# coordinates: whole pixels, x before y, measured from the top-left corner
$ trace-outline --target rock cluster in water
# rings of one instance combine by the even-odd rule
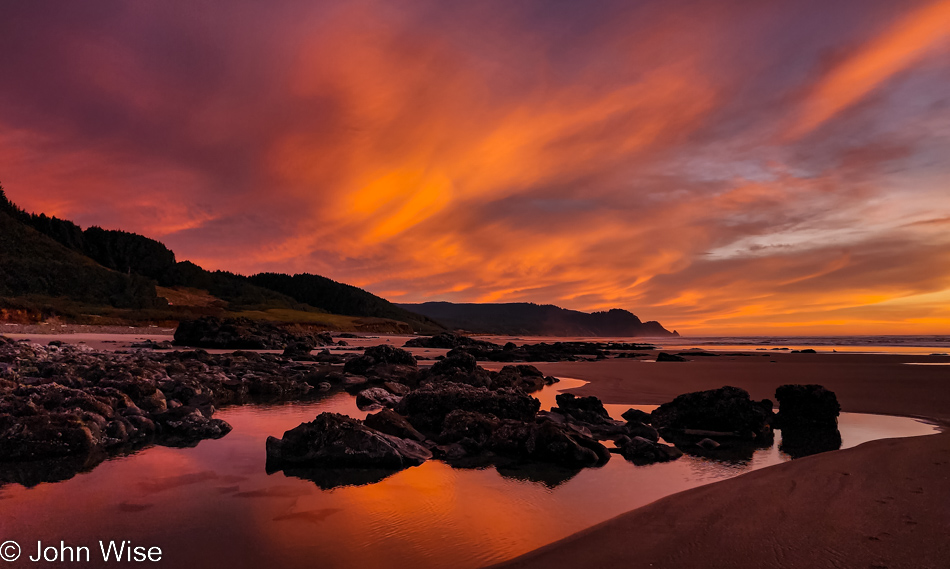
[[[216,407],[231,404],[302,399],[341,388],[356,396],[358,407],[375,410],[363,421],[327,412],[267,442],[268,470],[308,479],[324,487],[371,482],[434,457],[456,466],[494,465],[501,470],[519,464],[549,464],[571,470],[603,465],[613,452],[639,465],[673,460],[685,453],[726,456],[732,451],[771,445],[773,424],[783,429],[783,449],[794,457],[841,446],[835,422],[840,408],[833,393],[815,385],[782,386],[776,393],[781,409],[774,417],[770,400],[753,401],[745,391],[734,387],[684,394],[648,413],[630,408],[620,421],[611,418],[598,398],[562,393],[556,397],[557,406],[544,412],[530,393],[558,381],[528,364],[507,365],[497,372],[481,368],[472,354],[458,348],[429,368],[420,368],[411,352],[386,345],[370,347],[361,354],[311,353],[307,343],[288,343],[282,355],[243,351],[214,355],[203,350],[164,352],[165,345],[143,344],[131,353],[104,352],[53,342],[46,346],[0,337],[0,482],[15,481],[28,485],[67,478],[90,468],[108,456],[130,452],[147,444],[186,446],[228,434],[230,425],[213,417]]]
[[[111,455],[127,453],[150,443],[171,446],[191,446],[204,439],[221,437],[232,429],[226,422],[213,418],[215,407],[230,404],[303,398],[316,389],[329,389],[318,366],[300,364],[276,355],[245,351],[212,356],[203,350],[166,352],[144,349],[126,353],[95,351],[83,345],[69,345],[54,341],[47,346],[0,337],[0,482],[17,481],[29,485],[51,478],[59,480],[91,467]],[[71,466],[50,463],[66,458]]]
[[[630,446],[629,456],[640,458],[649,453],[633,450],[635,439],[647,437],[652,449],[668,449],[656,454],[655,460],[668,460],[677,456],[674,448],[657,443],[657,432],[638,418],[632,421],[613,421],[597,398],[562,394],[557,397],[558,407],[541,413],[539,401],[528,394],[556,381],[530,365],[511,365],[492,372],[478,366],[474,357],[464,351],[455,352],[427,369],[419,369],[411,353],[386,345],[373,347],[345,364],[344,384],[356,395],[359,406],[382,408],[362,421],[320,415],[315,423],[305,423],[281,437],[267,440],[268,468],[327,484],[327,475],[320,470],[339,468],[341,448],[345,448],[344,456],[359,457],[359,463],[381,469],[410,467],[422,454],[418,452],[419,444],[436,458],[457,466],[523,463],[542,463],[575,469],[602,465],[609,460],[611,452],[601,441],[616,440],[621,446],[614,450],[623,454],[624,445]],[[393,458],[402,453],[401,443],[411,450],[410,457]],[[383,437],[373,439],[372,432]]]

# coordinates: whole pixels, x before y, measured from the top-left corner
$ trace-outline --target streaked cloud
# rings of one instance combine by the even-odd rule
[[[950,209],[950,69],[947,1],[744,2],[506,2],[393,4],[374,0],[258,3],[238,1],[225,8],[181,2],[99,2],[65,4],[18,3],[0,24],[0,179],[13,199],[30,209],[161,238],[185,260],[246,273],[267,270],[315,272],[358,285],[397,301],[535,301],[582,309],[623,307],[686,332],[947,332],[950,316],[939,302],[950,286],[946,224]]]

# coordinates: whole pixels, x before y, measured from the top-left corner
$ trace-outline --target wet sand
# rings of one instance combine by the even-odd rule
[[[950,432],[932,436],[874,441],[854,448],[800,459],[664,498],[498,566],[506,568],[662,567],[675,568],[720,567],[895,568],[947,568],[950,551]],[[775,387],[784,383],[820,383],[835,391],[845,411],[919,416],[950,424],[950,366],[915,366],[907,362],[946,362],[946,357],[826,354],[770,354],[766,356],[722,357],[684,363],[649,363],[618,360],[584,363],[541,365],[545,372],[590,380],[575,393],[598,396],[612,403],[661,403],[682,392],[732,385],[745,388],[756,398],[771,397]]]
[[[907,365],[911,363],[950,363],[949,356],[919,356],[876,354],[803,354],[750,352],[748,356],[697,357],[694,361],[653,363],[626,359],[610,359],[605,361],[534,364],[547,374],[582,379],[592,382],[574,391],[578,395],[594,395],[609,403],[636,404],[661,404],[682,393],[731,385],[746,389],[754,399],[774,398],[775,387],[789,383],[818,383],[835,392],[844,411],[911,416],[950,422],[950,365]]]

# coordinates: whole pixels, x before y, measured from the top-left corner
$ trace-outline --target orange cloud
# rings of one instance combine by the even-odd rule
[[[896,22],[883,33],[833,69],[824,80],[820,82],[806,100],[799,119],[789,133],[790,137],[795,138],[805,135],[859,101],[887,80],[909,67],[925,55],[941,46],[947,47],[946,41],[950,36],[950,0],[939,0],[914,10]]]
[[[934,300],[950,288],[950,240],[943,229],[950,214],[947,109],[950,84],[935,54],[946,35],[950,1],[901,8],[882,0],[841,0],[819,12],[797,2],[695,4],[599,2],[596,7],[539,1],[395,4],[369,0],[327,5],[290,0],[269,10],[239,3],[223,18],[213,10],[193,19],[169,9],[158,14],[131,5],[106,20],[77,3],[59,20],[33,4],[20,4],[26,26],[0,29],[0,40],[23,44],[0,61],[0,126],[0,177],[12,198],[27,208],[162,238],[179,256],[215,270],[315,272],[405,301],[533,301],[586,310],[622,307],[685,332],[823,331],[936,333],[950,329],[950,316]],[[862,101],[887,134],[856,124],[846,133],[817,128]],[[806,71],[821,66],[827,52],[861,46],[815,83]],[[868,98],[900,72],[914,103],[898,98]]]

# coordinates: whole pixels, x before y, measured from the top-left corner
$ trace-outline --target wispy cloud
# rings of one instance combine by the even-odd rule
[[[17,3],[0,23],[0,179],[14,200],[31,209],[160,237],[182,257],[213,268],[318,272],[403,301],[547,301],[582,310],[620,306],[687,332],[756,332],[789,326],[799,331],[947,331],[950,317],[932,301],[950,288],[945,221],[950,215],[950,166],[939,157],[950,153],[950,58],[946,57],[950,2],[872,0],[780,2],[506,2],[393,4],[376,0],[274,3],[232,2],[227,9],[172,2],[118,3],[103,0],[50,7],[40,3]]]

